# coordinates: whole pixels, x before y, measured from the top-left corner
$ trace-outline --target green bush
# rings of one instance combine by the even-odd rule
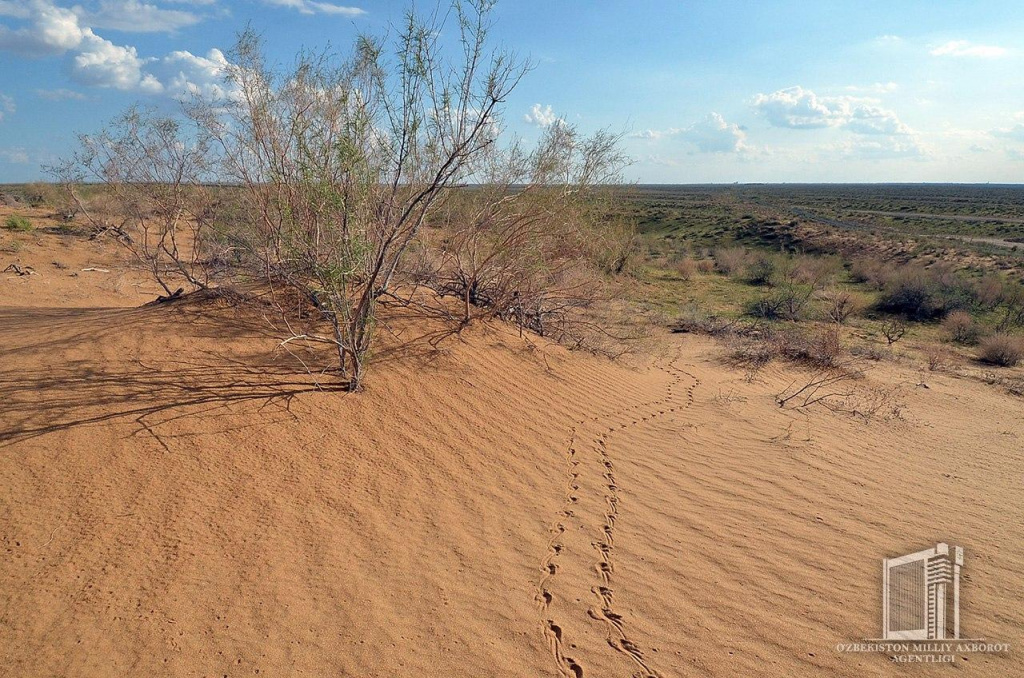
[[[795,321],[802,318],[804,310],[811,298],[813,289],[808,286],[802,286],[791,284],[785,284],[766,296],[756,300],[747,308],[748,315],[768,320],[788,320]]]
[[[747,266],[745,279],[748,284],[759,286],[763,286],[770,285],[774,279],[777,267],[776,262],[774,258],[766,255],[759,255]]]
[[[978,305],[977,291],[971,283],[959,276],[944,269],[930,270],[919,267],[906,267],[895,274],[885,285],[876,305],[878,310],[903,316],[912,320],[931,320],[943,317],[951,311],[972,309]]]
[[[25,232],[26,231],[30,231],[32,228],[31,222],[25,217],[17,215],[10,215],[4,223],[4,228],[8,230],[19,231]]]

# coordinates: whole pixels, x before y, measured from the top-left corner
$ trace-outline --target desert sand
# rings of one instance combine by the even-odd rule
[[[864,420],[819,409],[801,413],[777,407],[772,395],[799,375],[793,368],[771,367],[753,384],[723,365],[712,341],[683,335],[662,337],[658,354],[637,366],[576,354],[497,325],[480,324],[431,346],[437,326],[396,316],[362,394],[322,391],[251,312],[220,299],[141,307],[159,292],[110,245],[39,233],[17,254],[0,253],[0,268],[17,259],[37,275],[0,275],[0,676],[749,676],[1024,675],[1024,410],[1019,399],[985,383],[883,362],[867,378],[901,387],[902,418]],[[963,634],[1011,644],[1010,654],[960,657],[955,666],[894,666],[884,654],[840,653],[835,646],[880,635],[880,558],[916,551],[942,541],[964,546]]]

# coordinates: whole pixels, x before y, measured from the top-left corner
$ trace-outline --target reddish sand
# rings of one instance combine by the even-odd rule
[[[383,341],[364,393],[321,392],[254,314],[217,300],[138,308],[158,292],[110,246],[55,235],[0,234],[0,249],[15,238],[27,243],[17,252],[0,251],[0,269],[19,259],[38,275],[0,277],[0,659],[0,675],[19,676],[818,676],[951,675],[1024,676],[1024,490],[1024,411],[1020,399],[975,381],[883,363],[868,375],[873,384],[902,384],[903,419],[867,421],[818,409],[803,414],[777,407],[772,396],[799,373],[772,367],[754,384],[721,365],[714,343],[691,337],[665,337],[663,354],[639,369],[571,353],[534,339],[532,347],[501,326],[479,325],[432,348],[423,335],[440,330],[421,321],[393,319],[399,335]],[[964,546],[963,635],[1012,644],[1009,655],[965,655],[955,666],[895,667],[885,655],[839,653],[835,646],[880,635],[880,560],[943,541]]]

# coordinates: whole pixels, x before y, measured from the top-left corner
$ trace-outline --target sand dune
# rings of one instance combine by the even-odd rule
[[[482,325],[432,346],[422,338],[441,329],[395,317],[398,333],[380,350],[365,394],[324,393],[249,312],[218,301],[139,308],[135,289],[94,291],[80,278],[43,275],[4,280],[0,289],[0,538],[0,674],[15,676],[429,676],[601,676],[890,675],[896,670],[884,655],[838,653],[835,645],[879,635],[879,560],[943,541],[965,546],[964,634],[1014,645],[1010,655],[972,655],[956,665],[974,675],[1021,675],[1024,567],[1024,419],[1019,401],[983,384],[891,365],[879,365],[869,378],[903,387],[903,419],[865,421],[823,411],[798,414],[777,407],[771,396],[794,377],[780,367],[753,384],[720,364],[714,344],[691,337],[665,337],[663,354],[642,368],[618,365],[537,342],[531,347],[503,327]],[[957,668],[916,665],[914,675],[941,675]],[[77,302],[61,305],[62,290],[74,287]]]

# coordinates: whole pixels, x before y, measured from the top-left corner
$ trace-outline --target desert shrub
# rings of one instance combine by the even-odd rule
[[[1005,282],[997,275],[988,274],[974,281],[973,286],[975,296],[980,307],[989,310],[996,308],[1004,299],[1004,292]]]
[[[766,286],[773,283],[778,268],[778,264],[775,258],[769,255],[761,254],[753,258],[748,264],[745,270],[744,279],[748,284],[758,286]]]
[[[879,261],[875,259],[859,259],[852,262],[850,268],[850,274],[853,281],[866,284],[876,289],[883,289],[891,277],[893,269],[891,264]]]
[[[886,339],[889,347],[901,340],[907,332],[907,326],[902,318],[895,316],[886,319],[883,323],[881,329],[883,335]]]
[[[842,267],[842,261],[837,257],[819,257],[807,255],[795,256],[787,269],[787,278],[793,282],[820,288],[835,279]]]
[[[742,275],[750,259],[750,254],[746,249],[734,247],[732,248],[720,248],[715,250],[714,255],[715,264],[719,271],[724,274],[730,276],[737,276]]]
[[[851,355],[873,361],[878,362],[892,357],[891,351],[876,344],[859,344],[850,348]]]
[[[964,345],[976,345],[981,335],[981,326],[970,313],[962,310],[955,310],[946,316],[941,324],[952,342]]]
[[[1005,332],[1013,328],[1024,326],[1024,285],[1016,284],[1009,284],[1003,289],[1002,302],[1004,306],[1002,312],[1002,316],[997,327],[998,331]]]
[[[696,261],[696,267],[697,271],[703,274],[708,274],[714,271],[715,263],[713,259],[701,259]]]
[[[1003,334],[997,334],[981,340],[979,357],[983,362],[1004,367],[1012,367],[1018,364],[1024,356],[1024,339],[1018,336]]]
[[[927,363],[929,371],[940,371],[946,368],[949,361],[949,356],[939,346],[930,345],[924,349],[923,353]]]
[[[688,281],[692,279],[697,270],[696,262],[692,258],[686,257],[677,261],[674,268],[678,278],[683,281]]]
[[[11,215],[4,221],[4,229],[13,231],[26,232],[32,230],[31,222],[25,217],[18,215]]]
[[[913,320],[929,320],[939,318],[954,310],[973,308],[977,303],[977,297],[971,284],[960,276],[943,269],[931,270],[916,266],[908,266],[898,271],[885,285],[876,305],[879,310],[900,315]]]
[[[675,333],[697,333],[718,337],[744,333],[745,329],[737,319],[727,319],[707,311],[695,304],[691,303],[682,308],[678,317],[670,327],[671,331]]]
[[[809,287],[786,283],[778,287],[769,294],[751,303],[747,310],[748,314],[754,317],[769,320],[788,320],[795,321],[801,319],[805,309],[814,291]]]
[[[842,324],[852,316],[859,315],[865,309],[865,304],[862,298],[850,292],[842,290],[830,290],[822,293],[821,297],[823,304],[823,314],[829,321]]]
[[[815,334],[810,335],[797,331],[781,332],[775,335],[774,340],[777,354],[789,360],[802,363],[821,368],[836,367],[840,362],[844,353],[838,329],[834,327],[829,327]]]

